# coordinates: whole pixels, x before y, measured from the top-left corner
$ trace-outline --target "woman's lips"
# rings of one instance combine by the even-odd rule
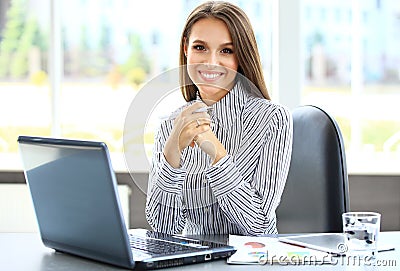
[[[201,77],[204,81],[215,81],[222,77],[224,73],[220,72],[201,71],[199,71],[199,73]]]

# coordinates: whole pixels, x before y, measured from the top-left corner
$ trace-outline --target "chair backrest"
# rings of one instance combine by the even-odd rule
[[[291,163],[286,184],[277,213],[277,226],[279,233],[297,233],[342,232],[341,214],[349,210],[349,203],[348,180],[343,139],[339,127],[334,119],[323,110],[315,106],[307,105],[295,108],[292,112],[293,120],[293,145]]]

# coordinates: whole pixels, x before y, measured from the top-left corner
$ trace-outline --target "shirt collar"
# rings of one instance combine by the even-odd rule
[[[241,82],[239,80],[232,89],[219,101],[212,105],[213,111],[212,109],[211,117],[213,121],[226,128],[230,128],[237,119],[242,111],[245,104],[248,98],[246,93]]]

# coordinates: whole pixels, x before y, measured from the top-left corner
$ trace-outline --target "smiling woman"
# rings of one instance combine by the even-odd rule
[[[192,28],[190,36],[185,40],[184,47],[185,54],[187,58],[188,70],[189,75],[192,80],[198,87],[202,98],[206,103],[210,104],[214,103],[224,97],[233,86],[238,66],[238,60],[234,50],[233,42],[226,24],[221,20],[213,18],[206,18],[198,21]]]
[[[177,110],[177,118],[164,120],[156,135],[147,196],[146,212],[147,220],[154,230],[169,233],[208,234],[248,234],[252,235],[277,233],[275,211],[280,201],[289,168],[292,145],[292,120],[289,110],[280,104],[271,102],[266,88],[256,41],[250,22],[244,11],[230,2],[205,2],[193,10],[187,19],[181,39],[180,60],[182,66],[180,70],[181,90],[187,104]],[[211,106],[211,111],[200,110]]]
[[[230,10],[224,9],[223,5],[217,7],[217,5],[212,7],[215,10],[201,10],[202,6],[197,7],[189,16],[184,30],[181,37],[179,63],[183,67],[194,62],[210,64],[219,61],[224,61],[224,67],[241,74],[252,82],[256,88],[253,95],[270,99],[265,82],[257,43],[253,29],[248,17],[238,6],[232,5]],[[193,83],[194,78],[190,78],[191,69],[189,69],[183,68],[180,79],[182,87],[183,96],[187,102],[197,98],[197,90]],[[191,49],[195,52],[199,52],[199,54],[187,55]],[[251,84],[247,86],[250,90],[254,90]],[[199,60],[196,55],[203,56]],[[204,60],[204,54],[209,58]],[[212,17],[209,12],[213,12]],[[209,48],[206,46],[213,46]]]

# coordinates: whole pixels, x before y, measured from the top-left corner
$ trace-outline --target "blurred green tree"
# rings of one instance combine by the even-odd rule
[[[27,1],[25,0],[12,0],[6,14],[7,20],[3,33],[3,37],[0,46],[0,78],[5,78],[10,77],[16,79],[27,78],[29,65],[29,56],[31,49],[35,47],[39,49],[39,53],[47,50],[47,41],[43,34],[35,17],[28,14]],[[37,64],[40,68],[41,63]]]
[[[17,48],[23,31],[26,13],[26,0],[10,0],[10,6],[6,14],[6,24],[3,31],[2,36],[3,36],[0,45],[0,78],[6,78],[9,74],[9,66],[12,60],[13,55]]]
[[[145,76],[142,74],[147,75],[150,71],[150,62],[148,57],[145,52],[139,34],[129,34],[129,40],[132,50],[130,56],[126,62],[121,65],[121,71],[124,76],[127,77],[128,82],[133,83],[137,85],[141,83],[145,80]]]
[[[28,56],[31,49],[35,44],[34,43],[36,36],[38,36],[39,28],[36,20],[32,17],[27,19],[21,36],[20,41],[17,48],[15,52],[11,63],[10,64],[10,77],[17,79],[22,78],[26,76],[28,72],[28,64],[29,66]]]

